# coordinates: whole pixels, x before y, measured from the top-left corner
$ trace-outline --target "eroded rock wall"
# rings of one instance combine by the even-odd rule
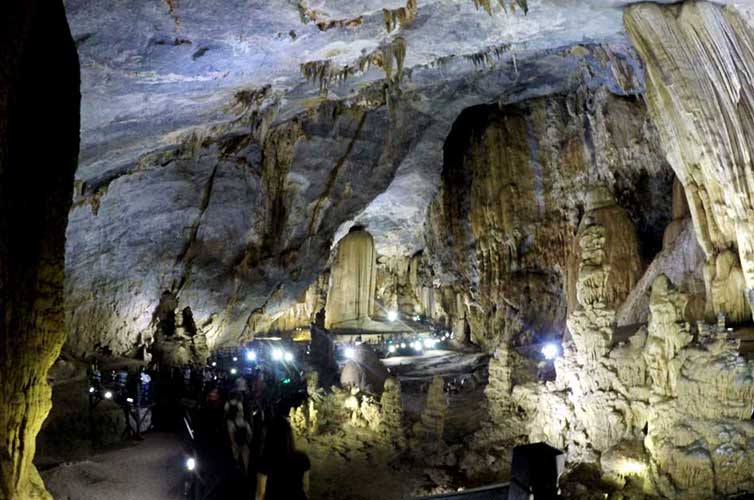
[[[343,221],[358,212],[388,185],[401,158],[413,147],[420,115],[389,112],[385,106],[372,109],[329,102],[269,130],[265,136],[242,126],[200,137],[195,134],[181,146],[150,154],[107,178],[93,178],[79,183],[68,229],[66,303],[70,347],[80,355],[99,349],[116,354],[133,352],[138,345],[151,342],[156,330],[155,314],[164,292],[176,295],[178,313],[189,306],[197,326],[206,336],[210,346],[245,338],[280,314],[313,282],[326,265],[334,232]]]
[[[529,100],[506,106],[474,107],[463,112],[446,142],[441,190],[429,210],[426,228],[427,250],[433,262],[436,282],[452,285],[459,305],[452,311],[457,330],[469,327],[472,340],[492,351],[501,339],[523,344],[537,336],[563,333],[567,312],[576,306],[579,248],[573,243],[588,202],[588,196],[598,185],[619,201],[617,208],[604,210],[604,218],[613,218],[615,209],[630,231],[616,225],[611,238],[625,238],[625,255],[616,256],[610,273],[621,273],[624,279],[612,281],[611,304],[622,301],[638,279],[649,259],[660,249],[663,230],[670,217],[671,175],[640,100],[616,96],[602,88],[594,90],[581,88],[571,93]]]

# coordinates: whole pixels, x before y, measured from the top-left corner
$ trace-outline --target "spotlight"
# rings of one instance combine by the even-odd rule
[[[387,317],[388,321],[392,322],[396,320],[398,317],[398,312],[393,310],[391,310],[387,312]]]
[[[344,351],[344,354],[347,359],[354,359],[356,355],[356,350],[352,347],[346,347]]]
[[[287,351],[285,351],[284,354],[284,360],[287,362],[292,362],[294,358],[293,354],[291,352]]]
[[[417,341],[413,343],[412,346],[416,351],[422,351],[423,347],[421,342],[419,341]]]
[[[402,342],[400,345],[401,350],[402,349],[405,349],[406,348],[406,344]]]
[[[559,356],[559,348],[557,344],[553,343],[546,343],[541,350],[541,352],[547,360],[552,360]]]
[[[388,352],[390,353],[394,353],[396,350],[395,346],[394,345],[390,345],[388,348]]]
[[[212,367],[216,367],[217,366],[217,362],[215,361],[212,362]]]
[[[239,359],[235,356],[232,358],[233,362],[237,362],[238,360]]]
[[[90,387],[88,392],[90,393],[94,393],[95,392],[95,388],[94,387]]]
[[[126,401],[129,403],[133,403],[135,401],[131,398],[129,397],[125,399],[127,400]]]
[[[190,471],[194,471],[196,467],[196,461],[193,457],[189,457],[186,461],[185,465],[187,470]]]
[[[246,353],[246,357],[247,361],[256,361],[257,359],[257,355],[255,351],[247,351]]]
[[[428,338],[423,340],[423,344],[425,348],[429,349],[435,347],[436,341],[436,340]]]
[[[272,359],[276,361],[280,361],[284,358],[284,354],[282,350],[278,348],[274,348],[272,351]]]
[[[231,375],[235,375],[237,373],[237,369],[234,367],[230,369],[230,371]]]
[[[111,391],[110,392],[109,390],[104,393],[104,398],[107,399],[112,399],[113,395]]]
[[[418,315],[414,315],[413,320],[417,322],[420,321],[421,317]]]

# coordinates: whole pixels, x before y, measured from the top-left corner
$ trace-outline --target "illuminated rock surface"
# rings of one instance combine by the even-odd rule
[[[66,85],[49,86],[49,67],[33,88],[29,117],[48,116],[56,137],[34,144],[54,171],[9,178],[17,157],[5,156],[6,124],[0,120],[1,224],[11,224],[7,214],[29,211],[31,228],[43,228],[44,239],[10,225],[0,244],[0,278],[9,350],[4,350],[0,385],[25,388],[7,393],[0,415],[2,498],[47,498],[31,465],[34,437],[49,409],[45,374],[63,342],[63,311],[70,354],[145,357],[175,365],[202,360],[210,348],[241,343],[264,331],[293,333],[314,323],[333,329],[449,331],[458,356],[475,356],[474,366],[418,357],[420,369],[391,364],[391,377],[377,361],[346,364],[343,382],[358,389],[322,388],[310,380],[309,400],[289,413],[292,423],[314,460],[315,498],[383,498],[388,491],[400,497],[507,479],[512,445],[542,440],[567,451],[571,498],[603,495],[703,499],[754,491],[754,364],[742,355],[752,318],[754,193],[754,11],[748,2],[692,2],[671,6],[612,1],[361,0],[125,1],[69,0],[64,4],[83,66],[82,146],[67,230],[64,312],[61,293],[63,233],[73,155],[73,114],[56,99]],[[556,361],[544,360],[540,348],[551,343],[560,349]],[[597,479],[583,483],[576,466],[592,467]],[[385,490],[361,491],[366,483],[384,484]],[[53,418],[47,431],[68,428]]]

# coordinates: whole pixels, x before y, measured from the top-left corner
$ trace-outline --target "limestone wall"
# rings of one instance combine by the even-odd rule
[[[626,254],[615,254],[610,273],[623,275],[621,280],[613,280],[612,303],[623,301],[656,251],[660,250],[662,233],[670,218],[671,175],[640,100],[616,96],[603,89],[580,89],[571,93],[540,98],[502,107],[477,107],[464,111],[446,142],[442,186],[430,209],[425,227],[428,253],[436,282],[453,288],[458,306],[447,310],[458,330],[468,323],[472,340],[491,352],[501,339],[524,345],[539,336],[563,334],[567,313],[577,305],[576,274],[580,249],[573,243],[595,187],[600,186],[624,208],[606,209],[593,217],[609,219],[618,216],[607,237],[622,240],[613,247]]]

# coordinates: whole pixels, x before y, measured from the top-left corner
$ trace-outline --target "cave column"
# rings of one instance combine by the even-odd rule
[[[65,236],[79,146],[79,65],[75,47],[66,20],[63,4],[60,0],[9,1],[0,18],[0,497],[4,500],[51,499],[33,463],[37,434],[51,407],[51,391],[46,378],[49,369],[59,354],[65,337],[64,328],[63,291]]]
[[[350,231],[338,244],[336,257],[332,267],[326,308],[325,323],[326,328],[356,328],[360,325],[368,324],[374,311],[374,307],[376,280],[376,253],[372,236],[366,231],[360,228]]]

